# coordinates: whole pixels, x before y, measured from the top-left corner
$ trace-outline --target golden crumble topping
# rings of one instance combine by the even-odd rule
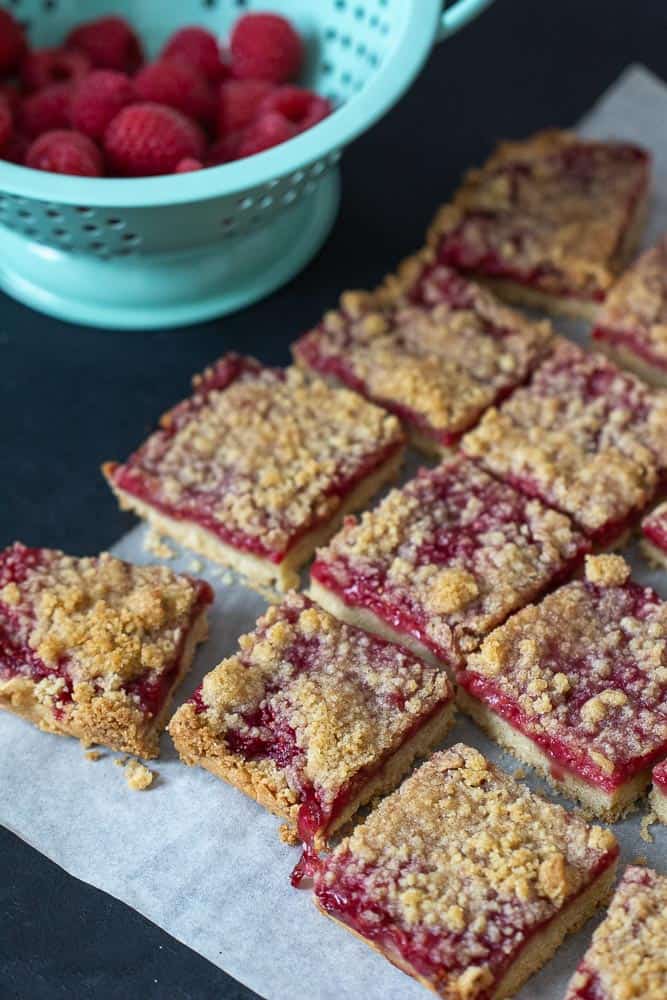
[[[483,462],[491,471],[570,514],[588,534],[596,538],[621,525],[651,499],[660,475],[667,467],[667,393],[651,392],[638,378],[621,371],[600,355],[587,355],[573,343],[559,339],[550,357],[536,370],[529,385],[516,391],[500,408],[488,410],[477,427],[464,437],[462,446],[466,454]]]
[[[153,772],[139,761],[135,760],[130,760],[125,764],[124,771],[125,776],[128,787],[133,790],[145,790],[152,784],[154,777]]]
[[[667,878],[646,867],[629,866],[625,871],[612,900],[606,918],[594,933],[592,943],[570,982],[566,1000],[583,1000],[598,995],[606,1000],[663,1000],[667,992]]]
[[[585,573],[587,581],[602,586],[621,586],[629,579],[631,568],[622,556],[611,554],[601,554],[599,555],[587,555],[585,561]]]
[[[315,879],[315,891],[322,908],[335,915],[339,910],[355,930],[374,939],[373,928],[381,920],[399,951],[405,941],[408,961],[428,963],[441,995],[458,999],[482,996],[499,978],[533,930],[552,917],[606,866],[617,849],[612,832],[588,826],[581,818],[543,800],[491,764],[475,748],[458,744],[433,756],[347,836],[324,861]]]
[[[450,662],[456,663],[462,653],[476,647],[480,637],[549,585],[558,575],[571,568],[587,549],[584,539],[572,526],[568,518],[498,482],[469,460],[458,456],[430,470],[421,470],[418,476],[401,489],[393,489],[375,509],[363,513],[359,519],[348,518],[339,534],[319,553],[311,572],[314,579],[342,596],[350,604],[369,607],[391,626],[415,635]]]

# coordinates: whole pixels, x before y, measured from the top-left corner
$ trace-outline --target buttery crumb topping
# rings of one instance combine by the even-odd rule
[[[367,474],[399,448],[403,439],[398,420],[351,391],[331,388],[318,379],[309,383],[297,368],[269,369],[252,360],[228,354],[194,381],[195,394],[163,417],[160,428],[125,465],[111,470],[113,483],[176,517],[196,520],[231,544],[282,555],[303,530],[334,515],[345,495]]]
[[[631,571],[630,567],[623,557],[615,554],[602,554],[598,555],[587,555],[585,562],[585,573],[587,581],[602,586],[621,586],[628,580]]]
[[[144,790],[152,784],[154,776],[153,772],[139,761],[135,760],[131,760],[126,763],[124,770],[125,777],[129,788],[133,790]]]
[[[483,168],[468,171],[452,202],[440,209],[429,232],[429,242],[442,261],[469,271],[523,281],[553,294],[568,294],[593,299],[602,297],[618,270],[624,238],[647,192],[650,172],[649,156],[641,149],[627,144],[583,140],[571,133],[546,129],[522,141],[500,143]]]
[[[611,526],[621,523],[650,500],[661,474],[667,469],[667,393],[650,391],[638,378],[617,368],[601,355],[588,355],[573,343],[559,338],[550,357],[537,368],[528,386],[517,389],[501,407],[488,410],[477,427],[465,436],[461,445],[468,455],[481,461],[493,472],[570,514],[590,534],[595,536]]]
[[[374,510],[364,512],[358,520],[351,517],[326,548],[319,550],[312,577],[342,594],[348,603],[368,605],[394,628],[402,626],[413,635],[418,628],[421,639],[447,660],[456,662],[462,652],[474,648],[480,637],[541,591],[586,550],[585,540],[572,526],[569,519],[492,478],[472,462],[461,457],[445,461],[432,470],[424,469],[402,489],[394,489]]]
[[[606,918],[594,933],[592,942],[570,983],[566,1000],[585,1000],[598,995],[606,1000],[664,1000],[667,987],[667,878],[646,867],[629,866],[625,871],[612,900]]]
[[[553,916],[597,874],[617,845],[612,832],[587,825],[581,818],[543,800],[491,764],[478,751],[461,743],[435,754],[368,816],[327,858],[315,878],[315,891],[322,906],[335,915],[339,910],[361,934],[376,939],[379,923],[395,946],[424,973],[425,964],[442,995],[460,1000],[486,996],[532,932]]]

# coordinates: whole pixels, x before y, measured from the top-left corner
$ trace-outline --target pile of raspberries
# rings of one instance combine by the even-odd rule
[[[198,26],[183,27],[170,38],[155,62],[145,64],[141,41],[126,20],[111,16],[81,24],[70,32],[61,48],[30,49],[22,27],[9,12],[0,9],[0,159],[51,172],[83,176],[137,177],[189,172],[241,159],[280,144],[318,123],[333,111],[329,100],[296,85],[304,61],[304,42],[291,24],[282,17],[268,13],[245,14],[234,25],[227,50],[222,50],[214,34]]]

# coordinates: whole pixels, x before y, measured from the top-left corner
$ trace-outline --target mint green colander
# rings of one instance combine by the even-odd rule
[[[291,18],[307,41],[306,83],[334,100],[338,109],[330,118],[288,143],[245,160],[189,174],[145,179],[87,179],[52,175],[0,161],[0,284],[9,294],[39,310],[75,322],[110,328],[155,328],[185,324],[221,315],[261,298],[290,279],[314,256],[332,228],[339,201],[339,159],[343,148],[392,106],[415,78],[436,40],[447,38],[493,0],[458,0],[443,13],[441,0],[141,0],[16,0],[1,2],[27,25],[33,46],[57,45],[75,23],[112,12],[129,18],[153,56],[173,31],[185,24],[202,23],[225,39],[233,23],[243,11],[272,9]]]

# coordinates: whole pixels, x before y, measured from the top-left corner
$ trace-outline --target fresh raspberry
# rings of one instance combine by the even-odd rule
[[[29,138],[14,129],[12,136],[4,148],[0,147],[0,159],[17,164],[23,165],[31,142]]]
[[[73,127],[94,139],[101,140],[111,120],[126,106],[136,100],[137,96],[133,83],[125,74],[111,70],[94,70],[78,85],[73,95],[70,110],[70,120]]]
[[[68,83],[57,83],[46,87],[24,99],[21,105],[17,116],[19,125],[24,134],[31,138],[35,138],[43,133],[57,129],[68,129],[70,124],[70,111],[72,99],[72,86]]]
[[[221,84],[218,108],[218,135],[223,136],[228,132],[232,132],[245,127],[256,118],[262,100],[273,91],[273,86],[267,82],[259,80],[231,80]]]
[[[10,142],[14,133],[14,126],[12,110],[9,102],[4,96],[0,95],[0,153]]]
[[[204,136],[198,126],[173,108],[151,103],[143,103],[127,106],[110,123],[104,136],[104,147],[110,165],[117,174],[129,176],[145,176],[172,173],[180,161],[190,157],[201,160],[204,152]]]
[[[176,166],[175,173],[185,173],[197,171],[203,169],[203,163],[199,160],[192,157],[184,157]]]
[[[222,165],[238,158],[240,146],[244,136],[243,130],[237,130],[228,133],[210,145],[207,151],[205,159],[205,164],[209,167]]]
[[[261,101],[260,114],[268,112],[278,112],[283,115],[296,126],[299,132],[307,130],[328,116],[333,109],[330,101],[309,90],[291,85],[285,85],[274,90]]]
[[[303,60],[303,44],[299,35],[287,20],[277,15],[268,13],[254,13],[242,16],[236,23],[233,29],[230,42],[233,75],[241,79],[253,78],[266,80],[278,84],[296,79],[299,75]]]
[[[27,43],[23,29],[9,11],[0,10],[0,76],[10,75],[17,70],[27,49]]]
[[[67,37],[66,44],[68,49],[80,50],[86,53],[95,68],[111,69],[125,72],[129,74],[134,73],[143,62],[143,53],[140,40],[126,21],[119,17],[109,16],[84,23],[73,29]]]
[[[54,83],[76,83],[85,77],[90,71],[91,66],[89,57],[83,52],[70,51],[60,48],[34,50],[28,54],[21,65],[21,79],[25,89],[30,92],[39,90]]]
[[[297,134],[297,129],[285,116],[277,112],[270,112],[263,115],[248,127],[241,142],[238,154],[238,159],[250,156],[282,143],[293,137]]]
[[[11,83],[0,84],[0,99],[6,100],[14,117],[17,115],[22,98],[21,92],[19,90],[17,84],[10,82]]]
[[[204,123],[211,121],[215,114],[216,106],[215,98],[206,78],[193,66],[186,63],[179,59],[162,59],[147,66],[138,73],[135,79],[135,87],[140,100],[164,105],[174,108],[189,117]]]
[[[82,176],[99,177],[103,172],[103,164],[100,152],[92,140],[79,132],[67,130],[54,130],[43,134],[33,142],[27,152],[26,165],[35,169],[57,173]]]
[[[211,82],[217,82],[225,78],[229,72],[221,57],[218,41],[212,33],[199,26],[189,26],[181,29],[171,36],[161,54],[161,58],[179,58],[196,68]]]

